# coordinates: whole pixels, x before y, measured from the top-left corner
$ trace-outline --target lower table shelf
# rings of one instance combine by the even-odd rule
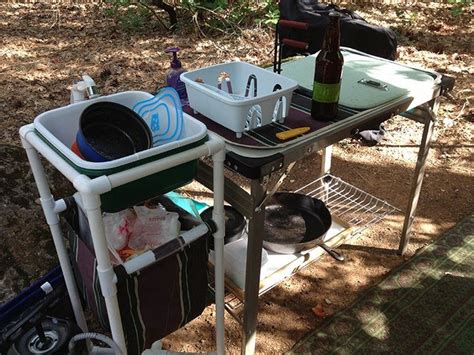
[[[343,179],[327,174],[319,178],[295,191],[296,192],[306,194],[324,201],[332,214],[356,230],[360,231],[380,221],[386,216],[399,211],[398,209],[384,201],[342,180]]]
[[[330,174],[327,174],[293,192],[302,193],[323,200],[331,212],[333,222],[330,229],[324,238],[325,243],[331,247],[336,247],[358,234],[366,228],[379,222],[385,217],[400,210],[384,201]],[[259,295],[263,294],[269,290],[311,263],[319,259],[325,252],[320,246],[297,254],[288,255],[266,252],[266,263],[262,265],[260,277],[260,286]],[[245,289],[245,260],[242,260],[243,265],[239,265],[237,269],[231,268],[226,265],[225,278],[227,292],[225,300],[227,310],[240,322],[243,309]],[[212,267],[212,255],[209,263]],[[238,241],[244,244],[245,240]]]

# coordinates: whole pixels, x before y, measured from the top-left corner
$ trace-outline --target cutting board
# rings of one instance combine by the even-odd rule
[[[339,104],[356,109],[368,109],[378,106],[426,87],[430,87],[434,85],[435,78],[427,72],[371,57],[343,50],[344,63]],[[283,63],[281,75],[288,77],[297,81],[300,86],[312,92],[316,53],[313,55]]]

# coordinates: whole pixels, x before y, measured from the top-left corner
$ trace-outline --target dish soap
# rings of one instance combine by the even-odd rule
[[[172,53],[173,57],[170,62],[170,68],[166,74],[166,81],[167,85],[174,88],[178,92],[182,105],[186,105],[188,102],[187,94],[185,85],[180,79],[181,74],[186,71],[182,66],[181,61],[177,57],[177,53],[181,49],[177,47],[173,47],[165,50],[166,53]]]

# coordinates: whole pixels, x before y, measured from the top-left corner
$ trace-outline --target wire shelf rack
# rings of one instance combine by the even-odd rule
[[[345,182],[341,178],[328,174],[319,178],[295,191],[301,193],[317,198],[323,201],[333,215],[337,215],[341,220],[350,225],[356,227],[354,232],[359,232],[371,225],[376,224],[386,216],[400,211],[400,210],[384,201],[356,187]]]
[[[243,325],[243,316],[244,302],[237,297],[233,292],[226,287],[224,297],[224,305],[225,309],[239,324]],[[214,275],[213,270],[210,270],[209,277],[208,289],[212,296],[215,297],[215,290]]]
[[[361,232],[368,227],[377,223],[387,216],[400,211],[400,210],[386,202],[344,181],[340,178],[327,174],[294,191],[294,192],[308,195],[320,199],[326,204],[332,215],[337,217],[339,221],[350,227],[350,235],[353,236]],[[244,302],[233,292],[231,288],[226,287],[225,298],[225,309],[238,323],[243,324],[243,318]],[[213,275],[211,275],[209,287],[210,292],[213,292]],[[266,292],[278,283],[276,283],[264,291],[260,295]]]

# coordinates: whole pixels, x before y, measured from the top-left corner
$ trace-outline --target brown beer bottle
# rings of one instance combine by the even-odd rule
[[[331,12],[329,15],[330,22],[327,28],[322,48],[316,58],[311,113],[312,118],[322,121],[329,121],[337,117],[341,78],[344,59],[340,49],[340,26],[339,22],[340,16],[337,12]]]

